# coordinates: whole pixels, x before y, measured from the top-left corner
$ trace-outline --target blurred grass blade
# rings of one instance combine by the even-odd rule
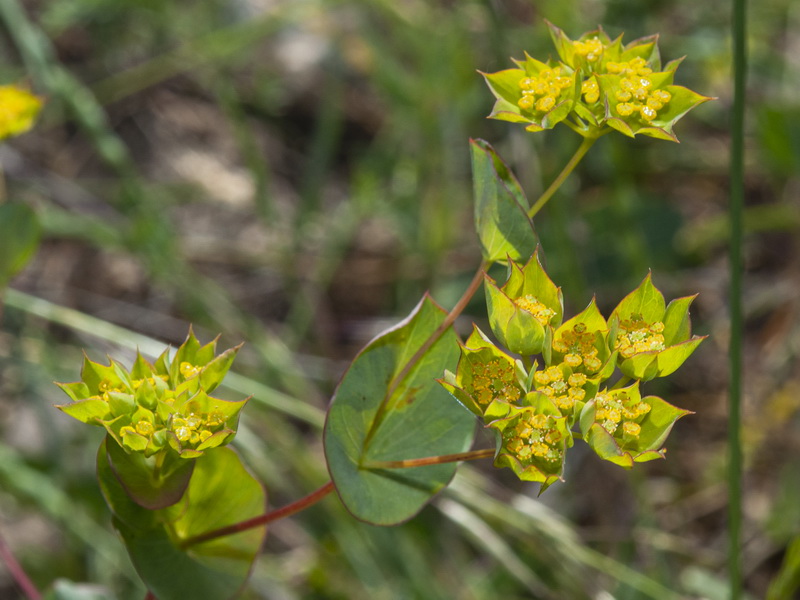
[[[746,14],[747,0],[732,0],[732,31],[734,83],[731,121],[730,198],[731,240],[729,253],[730,273],[729,407],[728,434],[729,451],[728,464],[728,516],[729,556],[728,565],[732,600],[737,600],[742,597],[743,585],[741,543],[742,517],[742,477],[741,414],[743,367],[742,346],[743,342],[742,286],[743,270],[743,217],[745,168],[744,163],[744,129],[745,115],[747,64]]]
[[[796,537],[787,548],[783,563],[778,573],[772,581],[768,589],[767,596],[767,600],[790,600],[797,597],[796,593],[800,587],[800,537]]]

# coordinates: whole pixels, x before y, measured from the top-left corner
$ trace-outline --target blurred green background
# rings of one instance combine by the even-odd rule
[[[328,480],[319,438],[327,401],[347,363],[370,338],[408,313],[427,289],[448,309],[460,296],[481,259],[472,226],[468,138],[487,138],[511,166],[532,199],[548,185],[580,143],[566,127],[534,135],[507,123],[485,120],[493,101],[478,72],[510,68],[510,57],[554,55],[544,18],[574,37],[598,25],[628,40],[658,32],[664,60],[686,56],[675,82],[719,99],[694,110],[675,128],[681,144],[613,135],[601,139],[536,222],[552,279],[564,288],[569,313],[576,313],[595,295],[606,313],[651,270],[666,298],[701,293],[692,308],[696,333],[713,335],[677,374],[644,389],[696,414],[679,421],[667,445],[667,460],[624,471],[575,446],[563,482],[536,499],[537,488],[487,465],[464,465],[452,486],[410,523],[386,530],[352,520],[334,496],[292,519],[273,524],[244,599],[726,598],[726,524],[727,170],[731,89],[729,11],[727,2],[582,0],[2,0],[0,4],[0,83],[25,82],[48,103],[34,131],[0,146],[5,201],[33,206],[45,231],[36,256],[5,293],[0,332],[0,532],[41,588],[60,578],[97,584],[111,597],[142,599],[143,589],[113,532],[94,478],[94,455],[103,433],[72,421],[52,407],[67,399],[51,382],[78,380],[83,351],[96,361],[108,354],[129,363],[137,347],[149,355],[182,341],[191,322],[203,342],[222,331],[221,348],[246,341],[224,394],[253,397],[234,445],[267,487],[273,508],[306,494]],[[786,546],[800,531],[800,448],[797,411],[800,406],[800,178],[800,6],[790,0],[763,0],[751,11],[745,293],[746,326],[744,543],[746,587],[753,598],[762,597],[781,564]],[[457,325],[462,334],[486,318],[480,293]],[[0,599],[22,597],[0,564]]]

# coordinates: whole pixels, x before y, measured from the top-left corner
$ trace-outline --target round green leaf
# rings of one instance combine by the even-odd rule
[[[224,600],[235,597],[247,580],[250,570],[263,542],[266,530],[263,526],[186,547],[181,546],[182,542],[197,535],[259,516],[266,511],[266,495],[261,484],[250,475],[235,452],[227,448],[219,448],[198,458],[190,484],[180,502],[166,509],[153,511],[142,508],[129,498],[111,471],[102,447],[98,459],[98,473],[105,498],[114,513],[114,524],[121,535],[134,565],[148,589],[160,600],[184,600],[188,598],[201,598],[205,600]]]
[[[450,328],[434,342],[408,372],[404,373],[407,364],[443,322],[446,313],[426,296],[405,321],[377,337],[364,348],[351,365],[338,386],[329,409],[324,432],[324,447],[330,473],[342,502],[356,518],[379,525],[393,525],[413,517],[433,495],[448,484],[457,467],[453,463],[403,469],[368,468],[368,463],[375,461],[394,461],[458,453],[468,450],[473,440],[475,418],[434,381],[447,369],[452,369],[460,355],[455,334]]]
[[[148,458],[140,452],[128,452],[112,439],[107,439],[106,443],[107,457],[111,470],[130,498],[142,507],[150,509],[160,509],[176,503],[183,495],[189,483],[195,463],[180,457],[167,449],[156,455]],[[156,464],[161,463],[156,470]]]

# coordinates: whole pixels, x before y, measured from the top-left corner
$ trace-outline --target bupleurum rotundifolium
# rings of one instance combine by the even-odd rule
[[[662,108],[671,100],[672,96],[670,92],[664,89],[653,89],[653,82],[650,76],[653,72],[642,57],[636,57],[628,62],[607,62],[606,67],[608,73],[622,75],[619,84],[620,89],[615,92],[612,102],[613,110],[622,117],[627,117],[636,113],[646,122],[654,120]]]
[[[564,355],[563,362],[574,369],[582,368],[589,374],[593,374],[599,371],[603,365],[602,360],[598,357],[599,352],[596,346],[596,337],[594,332],[588,330],[586,324],[578,322],[572,328],[565,331],[553,342],[553,349]]]
[[[586,393],[583,387],[589,379],[582,373],[570,373],[566,375],[560,366],[551,366],[533,373],[536,384],[536,389],[550,398],[559,409],[564,413],[571,411],[576,403],[584,400]]]
[[[522,463],[526,463],[538,458],[553,464],[559,464],[563,459],[564,448],[563,443],[564,436],[557,426],[557,417],[537,412],[532,407],[525,407],[510,419],[512,424],[503,429],[503,447]]]
[[[517,382],[513,365],[505,363],[498,359],[493,359],[484,364],[480,363],[474,365],[472,384],[472,395],[481,407],[486,407],[493,401],[499,400],[504,402],[513,403],[517,402],[521,395],[521,390]]]
[[[660,351],[665,350],[664,323],[660,321],[648,322],[644,320],[641,314],[631,314],[629,319],[624,319],[619,322],[617,337],[613,348],[618,351],[623,358],[629,358],[637,354],[645,352]]]
[[[583,40],[577,40],[573,42],[573,47],[576,54],[584,58],[588,63],[596,63],[602,58],[606,45],[596,36]]]
[[[595,419],[609,434],[621,436],[624,441],[637,438],[641,431],[640,421],[651,409],[650,405],[640,399],[630,397],[625,390],[618,390],[612,393],[602,392],[597,394],[594,399],[596,408]]]
[[[562,70],[559,66],[552,68],[544,68],[536,75],[526,75],[519,80],[519,87],[521,91],[521,96],[517,103],[520,108],[527,111],[536,111],[542,113],[546,113],[552,110],[558,102],[564,90],[570,87],[573,83],[573,77],[562,75]]]
[[[526,61],[514,61],[519,68],[483,74],[496,100],[490,118],[525,124],[528,131],[534,132],[549,129],[562,122],[583,136],[593,140],[614,129],[631,137],[641,134],[662,139],[678,141],[672,130],[676,122],[694,107],[710,99],[684,87],[672,84],[681,60],[674,60],[662,66],[657,45],[657,36],[644,37],[623,46],[621,35],[612,40],[601,28],[586,33],[576,40],[572,40],[560,29],[549,23],[552,38],[558,52],[558,61],[553,60],[543,63],[526,54]]]
[[[533,315],[540,324],[544,326],[549,325],[556,312],[541,302],[533,294],[528,294],[514,300],[514,304],[524,310]]]
[[[112,438],[128,452],[141,452],[148,456],[171,449],[183,458],[196,458],[206,450],[228,443],[235,434],[239,413],[246,401],[227,401],[209,396],[207,392],[218,387],[238,350],[238,346],[215,356],[216,339],[202,348],[191,331],[186,341],[178,349],[171,362],[164,352],[154,364],[149,364],[139,353],[130,372],[113,360],[106,366],[85,358],[81,382],[58,384],[74,401],[58,408],[82,422],[104,427]]]

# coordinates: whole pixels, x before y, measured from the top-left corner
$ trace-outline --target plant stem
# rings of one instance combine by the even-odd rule
[[[0,534],[0,562],[5,563],[7,569],[18,586],[29,600],[41,600],[41,594],[20,564],[16,559],[3,537]]]
[[[733,42],[734,92],[731,122],[730,199],[731,236],[730,249],[730,336],[729,359],[729,416],[728,431],[729,451],[728,474],[728,523],[729,543],[728,558],[730,599],[737,600],[742,597],[742,568],[741,545],[742,509],[742,459],[741,436],[742,356],[742,307],[741,303],[743,262],[742,251],[744,188],[744,127],[747,54],[746,43],[746,0],[733,0],[732,13],[732,34]]]
[[[334,490],[334,482],[330,481],[320,488],[308,495],[290,504],[257,517],[213,530],[186,539],[181,542],[180,546],[183,550],[194,545],[252,529],[292,515],[302,511],[318,502]]]
[[[612,387],[611,389],[613,390],[621,388],[626,385],[631,381],[631,378],[627,376],[623,375]]]
[[[392,380],[381,404],[378,409],[368,432],[364,439],[363,448],[366,449],[386,414],[390,399],[398,388],[414,367],[435,342],[444,334],[466,307],[471,299],[479,289],[484,279],[484,271],[489,267],[489,262],[484,260],[478,268],[470,284],[460,299],[438,327],[411,357],[396,376]]]
[[[583,140],[573,156],[561,172],[535,203],[528,212],[528,217],[532,219],[543,207],[557,191],[598,138],[599,134],[597,135],[584,137]]]
[[[365,461],[360,468],[371,470],[384,469],[401,469],[472,460],[475,460],[494,457],[496,449],[483,449],[461,453],[395,461]]]

